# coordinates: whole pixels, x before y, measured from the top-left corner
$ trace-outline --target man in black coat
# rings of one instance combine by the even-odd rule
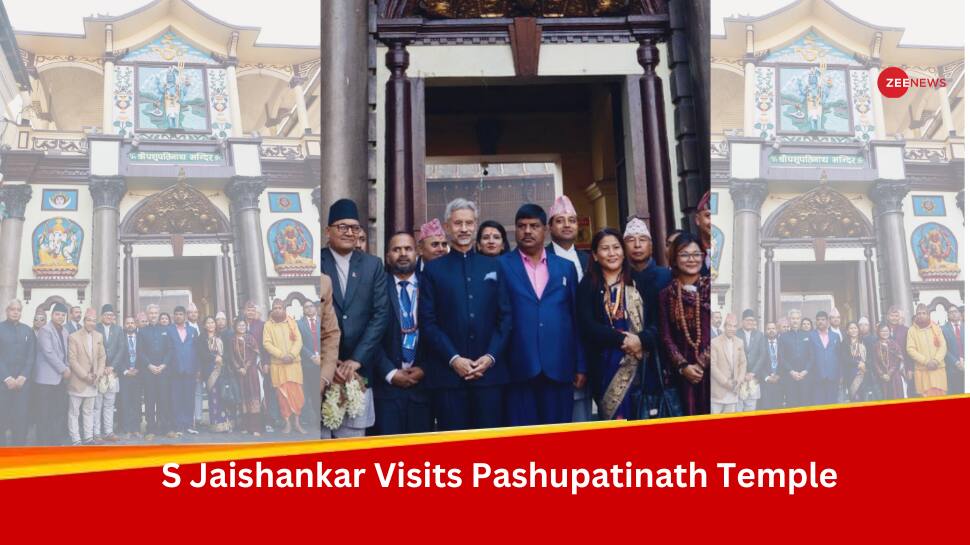
[[[12,300],[5,305],[6,320],[0,323],[0,445],[22,446],[26,444],[28,408],[28,379],[31,375],[34,363],[36,346],[35,336],[31,328],[20,321],[23,307],[19,300]],[[11,435],[8,442],[6,435],[9,429]]]
[[[390,312],[386,284],[386,276],[380,259],[355,249],[361,229],[356,203],[346,198],[334,202],[329,211],[327,231],[329,243],[321,254],[322,273],[331,278],[334,289],[334,306],[341,334],[337,369],[333,382],[340,384],[350,379],[355,373],[372,385],[375,379],[375,372],[380,356],[381,342]],[[370,386],[365,394],[365,412],[357,418],[345,417],[343,424],[336,430],[322,429],[322,438],[356,437],[364,435],[366,428],[374,423],[373,392]]]

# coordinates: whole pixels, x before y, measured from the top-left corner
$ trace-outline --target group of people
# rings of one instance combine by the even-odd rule
[[[663,241],[669,268],[654,262],[653,240],[644,220],[632,217],[622,231],[607,227],[594,235],[590,250],[577,249],[578,217],[569,198],[561,195],[547,211],[531,202],[521,206],[515,216],[514,249],[502,223],[479,220],[476,204],[459,197],[446,206],[443,222],[432,218],[416,235],[408,231],[394,233],[387,242],[384,261],[358,249],[363,230],[355,202],[342,198],[329,208],[322,262],[323,308],[333,307],[338,326],[331,336],[337,347],[330,364],[321,364],[323,399],[322,437],[342,437],[613,419],[634,419],[710,412],[710,213],[707,195],[699,204],[696,222],[700,235],[678,230]]]
[[[158,305],[148,305],[145,311],[125,318],[120,326],[113,306],[105,305],[99,311],[57,303],[48,311],[37,312],[32,328],[21,322],[23,306],[19,300],[7,301],[0,333],[0,444],[25,445],[31,437],[37,445],[96,444],[198,434],[204,424],[211,433],[235,432],[258,437],[269,431],[306,433],[304,426],[315,428],[319,419],[320,330],[317,301],[305,301],[301,320],[288,316],[282,300],[273,301],[269,319],[263,322],[258,306],[251,301],[231,323],[223,312],[200,319],[196,306],[176,306],[171,314],[160,312]]]
[[[964,392],[964,309],[955,305],[947,307],[947,321],[941,326],[931,320],[929,307],[919,303],[911,325],[905,325],[901,308],[891,306],[884,320],[873,325],[866,316],[843,325],[839,310],[818,311],[813,319],[802,316],[800,310],[792,310],[777,322],[766,323],[764,332],[758,331],[755,313],[751,309],[743,311],[740,324],[735,314],[727,314],[721,322],[720,313],[715,312],[711,333],[712,371],[712,413],[723,413],[850,402],[939,396]]]

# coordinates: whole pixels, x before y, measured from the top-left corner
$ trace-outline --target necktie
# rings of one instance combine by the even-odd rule
[[[772,370],[777,369],[777,356],[776,352],[775,341],[770,341],[769,345],[771,361],[771,366]]]
[[[416,332],[411,330],[415,328],[412,312],[412,301],[407,291],[408,281],[404,280],[399,282],[400,290],[401,321],[402,331],[402,356],[403,362],[412,363],[415,358],[415,344]]]
[[[131,366],[133,367],[136,361],[135,339],[133,335],[129,335],[128,338],[129,360]]]

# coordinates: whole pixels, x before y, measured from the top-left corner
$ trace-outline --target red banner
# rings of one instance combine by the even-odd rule
[[[194,541],[207,534],[221,541],[267,539],[299,534],[326,540],[346,536],[368,543],[383,539],[462,541],[488,535],[516,541],[525,536],[574,541],[619,536],[648,542],[663,538],[694,544],[701,540],[750,541],[844,540],[848,535],[872,540],[934,539],[958,532],[970,473],[960,438],[970,414],[970,397],[947,399],[657,422],[612,423],[294,444],[38,449],[0,450],[0,487],[10,532],[41,539],[126,540],[172,536]]]

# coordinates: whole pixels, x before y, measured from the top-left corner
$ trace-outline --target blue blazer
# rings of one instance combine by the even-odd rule
[[[504,304],[508,304],[512,317],[512,328],[509,340],[508,360],[511,379],[515,381],[525,381],[542,374],[555,381],[571,383],[576,373],[586,373],[586,364],[576,320],[576,300],[577,274],[572,262],[546,251],[549,279],[540,298],[536,296],[519,251],[515,250],[507,253],[498,258],[500,266],[500,294]]]
[[[426,348],[427,365],[425,369],[428,386],[437,388],[480,387],[505,384],[510,380],[504,353],[511,325],[507,307],[499,307],[499,265],[496,259],[470,251],[466,254],[453,250],[447,254],[427,263],[419,281],[421,286],[418,301],[418,321],[420,341]],[[475,359],[487,354],[493,356],[497,362],[481,378],[470,382],[459,377],[448,364],[455,355]]]
[[[309,320],[305,317],[296,322],[300,333],[302,342],[301,355],[301,362],[304,368],[309,367],[316,366],[312,360],[313,354],[320,352],[320,317],[316,316],[316,330],[312,332],[309,324]]]
[[[786,372],[794,371],[801,372],[810,366],[810,360],[812,353],[811,332],[790,331],[780,335],[778,341],[778,348],[779,368]]]
[[[941,328],[947,347],[945,358],[945,363],[950,366],[955,365],[960,358],[965,356],[959,352],[959,345],[965,346],[965,330],[966,324],[964,323],[960,331],[960,342],[958,345],[955,329],[949,321]]]
[[[813,330],[810,335],[811,351],[811,360],[808,374],[818,380],[819,378],[831,381],[837,381],[841,375],[839,361],[839,353],[838,348],[840,343],[839,336],[830,330],[829,333],[829,342],[827,347],[823,347],[821,339],[817,330]]]
[[[172,351],[171,364],[172,362],[173,372],[180,374],[194,374],[200,370],[194,352],[194,341],[198,336],[193,328],[186,324],[186,336],[185,341],[181,340],[175,325],[174,324],[168,327],[168,336],[170,340]]]

